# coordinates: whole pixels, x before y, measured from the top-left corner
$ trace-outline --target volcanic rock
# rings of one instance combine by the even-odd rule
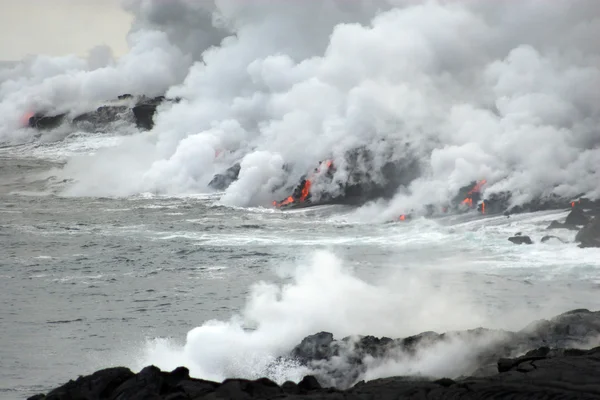
[[[508,240],[515,244],[529,244],[527,245],[533,244],[533,242],[529,236],[515,235],[516,236],[509,237]]]
[[[95,129],[101,129],[105,126],[120,119],[122,119],[124,114],[130,109],[126,106],[101,106],[94,111],[82,114],[73,119],[74,124],[89,126]]]
[[[167,99],[163,96],[159,96],[152,98],[141,96],[133,108],[129,105],[123,104],[123,100],[127,100],[135,98],[130,93],[118,96],[119,103],[115,104],[106,104],[92,111],[86,112],[77,116],[67,122],[79,125],[85,128],[91,125],[95,130],[103,130],[107,124],[123,119],[132,118],[135,122],[138,128],[147,130],[152,129],[154,123],[153,118],[158,106],[165,101],[170,101],[177,102],[181,99]],[[42,130],[52,129],[56,128],[65,122],[67,118],[67,113],[53,115],[49,115],[40,112],[29,118],[28,123],[31,128]]]
[[[585,214],[582,207],[578,206],[577,207],[573,207],[572,211],[569,213],[565,221],[566,226],[567,225],[586,225],[589,221],[589,219]]]
[[[132,111],[135,118],[136,126],[141,129],[147,130],[151,130],[154,125],[153,117],[155,113],[157,108],[157,104],[140,104],[133,107]]]
[[[552,221],[546,229],[560,229],[579,230],[578,226],[586,225],[589,221],[588,217],[581,206],[578,205],[573,207],[571,211],[566,218],[564,223],[557,221]]]
[[[180,98],[168,99],[164,96],[159,96],[152,98],[148,98],[144,96],[133,108],[132,110],[135,120],[136,125],[139,129],[150,130],[153,128],[154,124],[153,118],[159,105],[166,101],[178,103],[181,99]]]
[[[209,183],[208,186],[216,190],[224,190],[231,185],[231,184],[238,179],[239,174],[241,167],[238,162],[231,167],[226,170],[223,174],[216,174]]]
[[[191,378],[187,369],[182,367],[166,373],[151,365],[136,374],[123,367],[105,369],[69,382],[45,395],[41,394],[29,398],[50,400],[93,399],[127,400],[140,399],[213,399],[217,398],[250,399],[320,398],[325,399],[359,399],[515,398],[519,399],[564,398],[600,399],[600,348],[595,346],[600,342],[600,313],[578,308],[547,320],[535,321],[519,332],[496,331],[480,328],[471,330],[441,334],[427,332],[403,339],[376,338],[372,336],[347,337],[337,342],[330,333],[324,332],[306,337],[289,355],[314,370],[315,374],[306,376],[297,384],[289,381],[280,386],[266,378],[254,380],[228,379],[221,383]],[[366,367],[366,359],[392,360],[401,354],[403,362],[419,359],[419,352],[444,343],[454,343],[460,339],[467,345],[458,357],[462,359],[474,355],[477,364],[472,375],[460,377],[458,369],[453,376],[433,377],[418,375],[392,377],[367,381],[359,380]],[[331,373],[337,376],[357,375],[344,384],[338,384],[336,389],[323,384]],[[344,357],[349,351],[353,355]]]
[[[546,230],[557,229],[580,230],[579,229],[576,225],[571,225],[557,221],[556,220],[551,222],[549,226],[545,229],[548,229]]]
[[[52,116],[45,115],[41,113],[38,113],[31,117],[30,116],[28,123],[29,127],[41,130],[45,130],[52,129],[56,128],[61,125],[64,121],[66,114],[60,114]]]
[[[392,377],[360,382],[346,390],[322,388],[314,376],[307,376],[297,385],[289,381],[280,386],[266,378],[254,380],[228,379],[221,383],[205,381],[184,376],[160,371],[155,367],[148,367],[136,375],[124,368],[115,378],[113,369],[99,371],[91,376],[72,381],[48,394],[32,396],[28,400],[76,400],[108,399],[121,400],[154,399],[158,400],[211,399],[357,399],[438,399],[443,398],[464,399],[487,398],[536,399],[561,398],[600,399],[600,384],[597,378],[600,371],[600,347],[588,350],[566,349],[553,349],[542,347],[531,351],[523,356],[510,359],[502,358],[497,361],[497,374],[487,377],[468,377],[456,380],[445,378],[435,380],[424,377]],[[115,389],[114,385],[127,376],[131,376]]]
[[[578,232],[575,238],[575,241],[580,243],[579,247],[583,248],[594,247],[600,247],[600,217],[595,217]]]

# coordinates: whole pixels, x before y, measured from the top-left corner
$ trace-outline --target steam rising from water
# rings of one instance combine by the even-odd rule
[[[255,379],[266,376],[280,383],[289,380],[298,381],[305,375],[328,371],[335,367],[339,372],[348,369],[346,357],[355,356],[350,348],[328,362],[304,366],[288,358],[291,351],[305,337],[322,331],[331,332],[336,339],[358,335],[398,338],[414,335],[426,331],[445,332],[481,327],[515,330],[523,329],[528,322],[564,311],[564,307],[554,303],[554,298],[531,305],[519,300],[519,306],[495,315],[472,283],[451,278],[425,266],[421,269],[404,269],[400,258],[397,267],[380,270],[378,276],[368,282],[362,279],[334,254],[323,251],[312,254],[295,268],[280,267],[281,278],[287,278],[283,284],[261,282],[251,287],[243,309],[227,321],[211,320],[189,331],[184,345],[178,345],[168,339],[153,339],[134,357],[135,361],[131,368],[138,370],[151,363],[166,371],[183,365],[189,368],[191,376],[218,381],[233,377]],[[415,355],[404,354],[399,350],[386,359],[363,359],[367,371],[356,380],[402,375],[420,375],[450,378],[472,373],[477,366],[476,356],[506,338],[500,331],[492,331],[474,338],[448,333],[444,341],[419,346]],[[327,384],[336,386],[353,384],[334,379]]]
[[[423,175],[397,196],[382,215],[380,205],[362,210],[367,217],[394,215],[408,208],[447,200],[457,189],[470,181],[485,178],[489,183],[485,193],[512,190],[516,204],[550,192],[570,197],[582,193],[595,197],[598,193],[600,81],[600,5],[596,0],[495,2],[465,1],[351,1],[288,2],[221,0],[211,3],[192,1],[130,0],[126,6],[136,17],[130,38],[131,52],[115,62],[105,51],[97,51],[91,59],[37,57],[0,73],[0,140],[15,142],[33,134],[17,127],[20,116],[30,108],[61,111],[74,109],[126,92],[183,96],[181,103],[160,108],[154,130],[128,139],[118,148],[101,151],[92,158],[72,159],[61,174],[77,181],[66,193],[73,195],[126,195],[147,191],[175,194],[205,192],[211,177],[242,159],[240,181],[230,187],[222,201],[241,206],[264,204],[284,193],[271,194],[285,179],[292,184],[324,157],[338,158],[347,150],[364,144],[383,158],[382,145],[392,149],[395,158],[414,157],[420,161]],[[289,178],[280,174],[283,163],[294,165]],[[346,171],[340,167],[335,178],[342,179]]]
[[[286,354],[306,336],[321,331],[331,331],[336,338],[359,334],[394,337],[405,337],[426,330],[465,329],[480,325],[484,321],[483,310],[477,308],[467,289],[459,292],[444,285],[437,289],[425,275],[387,272],[385,282],[367,283],[356,276],[333,254],[320,251],[298,267],[285,273],[292,281],[281,286],[263,282],[253,286],[242,313],[227,321],[209,321],[189,332],[185,346],[180,347],[163,340],[151,343],[137,362],[139,368],[153,363],[163,369],[171,369],[181,365],[188,367],[192,375],[209,379],[222,380],[228,377],[258,378],[267,375],[283,383],[287,379],[300,380],[308,370],[291,362],[275,364],[276,358]],[[421,371],[426,373],[441,368],[439,357],[428,356],[430,361],[421,363]],[[446,347],[461,348],[461,343],[451,342]]]

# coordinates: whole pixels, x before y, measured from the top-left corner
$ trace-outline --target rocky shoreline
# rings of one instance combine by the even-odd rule
[[[149,366],[136,374],[124,367],[108,368],[68,382],[46,394],[33,395],[29,400],[105,399],[110,400],[159,399],[169,400],[230,398],[235,399],[315,398],[330,399],[352,399],[521,398],[533,399],[550,398],[600,399],[600,312],[580,309],[567,312],[548,320],[535,321],[518,332],[492,330],[483,328],[439,334],[434,332],[426,332],[402,339],[376,338],[372,336],[352,337],[335,340],[331,333],[321,332],[307,337],[287,355],[276,362],[293,361],[313,371],[298,383],[288,382],[279,385],[267,378],[254,380],[228,379],[220,383],[191,378],[187,369],[180,367],[170,372],[162,371],[154,366]],[[418,372],[394,376],[381,373],[371,379],[367,371],[391,363],[416,363],[424,358],[427,352],[435,358],[451,348],[461,350],[450,363],[445,373],[428,376]]]
[[[571,211],[567,216],[564,222],[556,220],[551,222],[551,224],[545,229],[550,230],[564,229],[573,231],[577,231],[575,241],[580,248],[600,247],[600,205],[598,201],[589,201],[582,203],[581,201],[577,203],[573,202]],[[531,238],[518,232],[513,236],[508,238],[509,241],[519,245],[524,244],[529,245],[535,243]],[[564,242],[564,240],[554,235],[545,235],[541,239],[541,243],[553,239]]]

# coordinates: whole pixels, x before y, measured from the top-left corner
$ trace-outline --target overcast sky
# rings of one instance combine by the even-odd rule
[[[111,46],[116,56],[123,54],[127,50],[125,38],[130,26],[132,17],[120,9],[120,0],[0,0],[0,60],[5,61],[17,60],[28,54],[44,54],[55,55],[74,54],[85,55],[90,48],[100,44],[105,44]]]

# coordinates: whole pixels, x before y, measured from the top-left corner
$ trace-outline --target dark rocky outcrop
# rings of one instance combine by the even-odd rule
[[[513,236],[508,238],[509,241],[515,244],[529,244],[527,245],[533,244],[533,242],[529,236],[523,235],[520,233],[518,233]]]
[[[154,115],[159,105],[166,101],[175,102],[181,101],[178,99],[168,99],[163,96],[159,96],[152,98],[141,96],[135,102],[135,97],[130,94],[118,95],[118,103],[105,104],[92,111],[87,112],[78,115],[71,119],[68,118],[68,113],[63,113],[54,115],[40,112],[29,118],[28,123],[29,127],[40,130],[45,130],[54,129],[65,123],[72,124],[81,129],[97,131],[102,131],[106,129],[109,124],[121,120],[130,120],[134,122],[139,129],[146,130],[152,129],[154,125]]]
[[[600,371],[600,347],[584,350],[541,347],[531,351],[524,356],[510,359],[502,358],[497,361],[497,374],[486,377],[468,377],[460,379],[428,379],[424,377],[392,377],[360,382],[346,390],[323,388],[314,376],[306,376],[297,384],[289,381],[280,386],[266,378],[254,380],[230,379],[220,383],[190,378],[187,369],[181,367],[170,373],[161,371],[153,366],[147,367],[136,375],[124,368],[115,368],[98,371],[93,375],[70,382],[46,395],[36,395],[27,400],[132,400],[136,399],[177,400],[200,399],[357,399],[439,399],[443,398],[462,399],[487,398],[536,399],[564,398],[600,399],[600,383],[597,378]]]
[[[210,182],[209,182],[208,186],[216,190],[224,190],[232,184],[238,177],[241,167],[238,162],[231,167],[227,169],[224,173],[220,174],[216,174]]]
[[[133,114],[135,119],[136,126],[141,129],[147,130],[151,130],[154,125],[154,115],[158,106],[165,100],[165,96],[159,96],[152,99],[145,98],[138,102],[132,109]]]
[[[285,197],[279,201],[274,202],[278,208],[284,209],[291,208],[301,208],[316,205],[332,204],[361,205],[376,199],[391,199],[400,187],[405,187],[420,175],[420,166],[418,160],[409,157],[397,159],[393,154],[381,154],[379,158],[373,151],[361,145],[344,153],[344,160],[339,163],[344,165],[343,179],[334,180],[337,165],[335,160],[322,160],[313,172],[321,171],[323,173],[317,179],[319,186],[328,188],[324,190],[308,190],[308,196],[302,195],[307,182],[311,182],[315,176],[311,173],[301,176],[296,185],[287,187],[285,191]]]
[[[74,118],[72,122],[74,125],[87,130],[102,130],[109,124],[121,119],[127,119],[127,113],[130,109],[126,106],[101,106],[94,111],[82,114]]]
[[[583,208],[579,206],[573,207],[571,211],[566,218],[565,223],[567,225],[577,226],[580,225],[585,225],[589,222],[589,218],[585,214]]]
[[[507,215],[528,212],[533,212],[551,210],[567,209],[570,205],[570,201],[568,199],[557,196],[550,196],[538,198],[523,204],[516,206],[512,206],[510,203],[512,196],[511,192],[502,192],[498,193],[494,193],[486,197],[483,201],[485,204],[485,214],[505,214]],[[478,206],[479,211],[482,211],[482,207]]]
[[[595,217],[578,232],[575,238],[575,241],[580,243],[579,247],[583,248],[594,247],[600,247],[600,217]]]
[[[600,313],[578,308],[551,319],[533,322],[519,332],[497,331],[480,328],[466,331],[443,333],[428,332],[402,339],[376,338],[372,336],[354,337],[335,340],[330,333],[324,332],[309,336],[293,349],[288,357],[310,367],[315,373],[303,378],[299,383],[285,382],[281,386],[266,378],[254,380],[228,379],[221,383],[191,378],[187,369],[182,367],[166,373],[151,365],[136,374],[122,367],[105,369],[69,382],[45,395],[41,394],[29,399],[60,400],[77,400],[190,399],[282,399],[286,398],[363,399],[516,398],[521,399],[554,398],[600,399],[600,347],[595,347],[600,341]],[[420,375],[384,378],[367,381],[361,381],[367,359],[392,359],[401,353],[404,361],[418,359],[420,351],[441,343],[451,343],[461,340],[467,345],[460,358],[471,356],[474,361],[472,372],[467,375],[458,370],[449,377],[432,377]],[[329,386],[332,377],[338,377],[336,388]]]
[[[556,220],[551,222],[549,226],[546,228],[547,230],[558,229],[578,230],[581,229],[575,225],[569,225],[565,223],[562,223]]]
[[[467,373],[472,376],[485,376],[495,373],[495,366],[498,358],[514,357],[539,347],[584,347],[600,345],[600,312],[579,309],[567,312],[548,320],[541,320],[533,322],[520,331],[516,332],[503,331],[480,328],[463,331],[441,333],[427,332],[401,339],[377,338],[370,336],[348,337],[335,341],[330,333],[324,332],[305,338],[291,353],[290,357],[313,370],[320,382],[325,386],[334,385],[338,387],[347,388],[359,379],[367,368],[364,362],[366,358],[383,360],[400,358],[405,360],[413,358],[417,359],[420,351],[434,346],[454,343],[461,341],[471,346],[471,355],[461,354],[463,358],[471,357],[472,361]]]
[[[37,129],[42,130],[54,129],[61,125],[65,120],[66,114],[48,115],[41,113],[37,113],[30,117],[28,121],[29,127]]]
[[[561,229],[578,230],[580,226],[586,225],[589,221],[589,217],[587,216],[582,206],[575,206],[567,216],[564,223],[557,221],[552,221],[550,225],[545,229]]]

